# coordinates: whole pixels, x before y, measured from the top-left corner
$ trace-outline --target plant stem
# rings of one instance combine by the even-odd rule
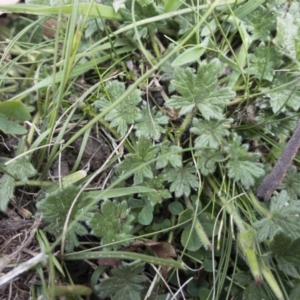
[[[232,216],[233,219],[239,230],[239,231],[243,232],[242,231],[246,230],[246,228],[244,222],[240,216],[238,212],[237,208],[232,205],[232,202],[228,202],[226,198],[221,195],[219,195],[219,190],[217,186],[211,177],[212,176],[208,176],[207,179],[209,183],[218,196],[224,206],[224,207],[230,216]]]
[[[46,187],[53,183],[52,182],[44,181],[34,180],[30,180],[25,183],[20,181],[15,182],[15,186],[25,186],[23,185],[32,186]]]
[[[149,29],[149,33],[153,49],[157,58],[159,58],[161,55],[157,44],[155,38],[155,32],[154,34],[153,30]]]
[[[92,251],[94,252],[88,251],[90,252],[84,252],[72,253],[64,255],[63,258],[65,260],[71,260],[94,259],[99,259],[112,258],[124,260],[139,260],[157,265],[165,266],[173,268],[184,269],[183,265],[178,261],[168,259],[164,259],[152,256],[142,254],[138,253],[121,251]]]
[[[179,129],[177,130],[175,135],[176,137],[175,144],[177,145],[179,142],[180,138],[185,131],[189,125],[191,121],[194,114],[193,110],[192,112],[188,113],[185,118]]]
[[[257,210],[258,211],[266,217],[270,217],[270,215],[271,215],[269,211],[262,206],[255,196],[252,191],[249,191],[248,195],[250,196],[251,202],[253,205]]]
[[[196,211],[195,209],[188,197],[185,197],[185,201],[187,208],[189,208],[193,210],[194,212],[193,227],[197,234],[204,246],[206,250],[210,250],[212,247],[211,243],[206,234],[200,222],[197,217],[198,210],[198,206],[196,207]]]

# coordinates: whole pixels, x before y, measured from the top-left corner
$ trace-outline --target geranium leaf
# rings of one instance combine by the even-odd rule
[[[253,54],[249,54],[249,59],[251,63],[250,67],[248,69],[248,73],[255,75],[255,77],[261,80],[264,79],[270,81],[272,81],[276,68],[279,68],[283,62],[282,58],[282,54],[273,46],[267,46],[262,42],[258,47],[256,47]]]
[[[255,222],[253,226],[259,230],[257,236],[259,241],[263,241],[268,238],[272,240],[278,230],[281,230],[284,234],[288,235],[293,238],[300,238],[300,224],[299,220],[300,208],[300,201],[292,201],[291,203],[286,191],[281,191],[279,195],[271,198],[270,203],[270,213],[267,217]]]
[[[148,225],[152,222],[153,218],[153,206],[148,201],[143,207],[138,216],[138,220],[140,224],[144,225]]]
[[[222,144],[223,138],[224,136],[228,136],[229,132],[226,128],[230,122],[228,119],[219,121],[213,120],[208,121],[204,120],[200,120],[194,117],[193,122],[193,126],[189,131],[199,136],[195,140],[195,147],[204,148],[218,148],[218,146]]]
[[[143,282],[147,279],[142,275],[139,274],[144,270],[144,265],[137,261],[129,264],[124,264],[120,267],[112,270],[112,276],[101,280],[99,285],[95,286],[96,295],[99,297],[104,298],[111,296],[113,300],[141,300],[141,292],[143,289]]]
[[[128,154],[122,163],[118,165],[117,169],[123,173],[130,172],[133,168],[141,167],[134,172],[134,181],[135,185],[142,183],[144,178],[153,178],[153,172],[151,166],[147,162],[155,157],[159,149],[158,147],[152,146],[151,141],[145,137],[141,137],[137,143],[136,152],[135,154]]]
[[[299,276],[296,266],[298,266],[300,262],[300,255],[299,251],[300,243],[300,238],[294,239],[279,230],[273,238],[270,244],[270,249],[276,259],[279,268],[287,274],[296,278]]]
[[[55,236],[57,239],[61,236],[64,225],[71,206],[79,191],[79,188],[72,185],[68,183],[61,191],[59,188],[55,191],[50,193],[46,193],[45,198],[36,204],[38,211],[43,217],[43,221],[48,224],[44,229]],[[88,232],[86,228],[80,221],[87,221],[92,215],[88,213],[82,217],[81,210],[89,204],[90,199],[81,195],[77,200],[72,210],[70,217],[70,223],[76,220],[76,225],[68,228],[68,231],[66,237],[65,248],[67,252],[71,252],[74,248],[80,244],[76,235],[86,235]]]
[[[259,155],[255,153],[248,153],[248,146],[244,144],[241,146],[241,137],[234,135],[233,140],[225,149],[229,156],[229,159],[227,163],[228,173],[229,177],[241,182],[241,183],[247,190],[251,186],[253,186],[255,182],[255,178],[261,177],[264,173],[263,165],[257,162],[259,158]]]
[[[221,151],[218,151],[214,149],[204,149],[206,148],[196,151],[195,155],[197,158],[197,164],[200,171],[202,175],[206,176],[215,172],[217,165],[217,163],[222,161],[224,160],[224,156]]]
[[[140,110],[137,106],[141,100],[140,96],[141,92],[137,89],[127,97],[118,106],[114,108],[105,116],[105,120],[111,121],[110,125],[117,128],[118,133],[122,136],[124,136],[128,128],[128,126],[134,123],[141,118]],[[102,110],[109,107],[111,103],[116,101],[124,94],[125,90],[125,86],[123,82],[115,81],[109,81],[106,86],[106,97],[102,97],[93,104],[102,111]]]
[[[172,83],[176,91],[182,95],[180,96],[174,96],[167,102],[167,106],[174,107],[180,110],[181,115],[186,114],[196,108],[198,109],[204,119],[208,120],[211,119],[222,119],[222,116],[226,103],[230,101],[236,94],[229,88],[218,88],[218,75],[220,71],[220,65],[219,60],[215,59],[208,63],[204,62],[199,67],[197,74],[195,74],[195,70],[190,68],[176,68],[174,75],[174,79]]]
[[[141,117],[139,121],[137,121],[136,128],[136,135],[139,137],[143,135],[144,136],[148,138],[152,138],[155,140],[159,140],[162,133],[165,133],[165,129],[160,125],[163,125],[168,124],[169,119],[161,112],[156,112],[155,108],[150,109],[148,105],[147,105],[142,108],[141,113]]]
[[[274,40],[273,39],[274,44],[278,46],[281,50],[289,56],[293,58],[297,59],[298,53],[297,44],[294,40],[299,39],[299,24],[297,21],[300,17],[299,10],[300,12],[300,3],[295,1],[291,5],[289,11],[284,13],[283,15],[277,18],[276,36]]]
[[[266,91],[265,95],[269,98],[269,102],[271,106],[274,113],[278,113],[279,111],[284,112],[287,106],[295,111],[298,111],[300,107],[300,100],[299,102],[300,93],[299,89],[300,85],[299,81],[295,81],[296,78],[285,73],[281,73],[275,76],[273,83],[274,86],[276,86],[276,91],[272,92]]]
[[[196,188],[199,186],[199,182],[197,176],[194,174],[196,173],[194,165],[191,163],[186,164],[188,165],[183,166],[180,168],[169,168],[165,170],[164,169],[164,173],[165,179],[169,182],[171,182],[170,190],[171,192],[175,192],[175,196],[177,197],[181,197],[182,195],[189,196],[190,192],[191,192],[191,188]]]
[[[276,18],[274,14],[270,13],[264,8],[262,6],[260,7],[259,7],[250,14],[248,14],[245,21],[249,28],[252,33],[252,36],[253,40],[256,40],[267,41],[269,38],[272,30],[273,31],[276,27]]]
[[[13,198],[15,183],[15,178],[25,183],[27,182],[28,178],[34,176],[36,173],[36,171],[32,164],[29,162],[25,156],[23,156],[11,162],[6,166],[4,168],[4,172],[7,171],[7,174],[4,174],[0,180],[0,191],[1,195],[0,204],[0,210],[4,212],[7,208],[8,203],[11,198]]]
[[[170,165],[175,168],[177,167],[181,167],[182,165],[182,156],[181,154],[182,148],[178,146],[177,146],[172,145],[171,147],[169,142],[161,143],[159,148],[160,150],[157,157],[156,165],[156,169],[160,169],[165,167],[168,165]]]
[[[119,202],[117,201],[106,200],[101,204],[101,213],[95,212],[88,223],[92,230],[92,234],[96,236],[101,237],[101,245],[105,245],[113,242],[122,241],[120,243],[108,246],[105,246],[105,249],[118,249],[122,245],[128,245],[129,241],[123,241],[132,237],[131,233],[132,225],[133,220],[136,218],[131,214],[126,201]]]
[[[291,166],[288,171],[282,183],[278,188],[278,189],[282,190],[286,190],[287,193],[290,198],[290,199],[297,200],[297,196],[298,198],[300,195],[300,174],[297,170],[296,166]]]
[[[143,193],[143,196],[147,196],[149,200],[153,207],[156,203],[161,203],[163,199],[171,198],[171,193],[166,189],[165,188],[163,182],[164,184],[165,179],[163,175],[158,175],[153,178],[145,180],[144,185],[149,188],[153,189],[153,191],[148,193]]]

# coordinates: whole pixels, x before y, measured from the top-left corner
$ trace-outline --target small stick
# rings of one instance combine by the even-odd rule
[[[267,176],[265,178],[262,182],[258,188],[256,193],[257,197],[267,202],[271,197],[276,188],[280,185],[284,178],[296,155],[300,146],[300,120],[298,125],[279,158],[274,167],[271,173]]]

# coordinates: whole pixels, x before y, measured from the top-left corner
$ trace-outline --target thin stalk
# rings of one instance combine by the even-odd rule
[[[252,205],[256,208],[256,210],[266,217],[270,217],[271,215],[269,211],[262,206],[260,202],[259,202],[251,190],[250,192],[249,190],[248,194],[250,197]]]
[[[173,241],[174,234],[174,230],[171,230],[168,235],[168,240],[167,240],[169,244],[170,242],[170,245]],[[172,214],[171,221],[171,226],[173,227],[176,223],[176,217],[173,215]]]
[[[226,198],[221,195],[219,195],[219,190],[217,186],[211,177],[212,176],[208,176],[207,179],[209,183],[215,192],[217,195],[218,193],[218,197],[221,201],[221,202],[228,213],[233,219],[240,232],[246,230],[245,224],[243,220],[240,216],[236,207],[233,206],[231,202],[228,202]]]
[[[155,34],[153,30],[149,29],[149,34],[153,49],[155,54],[157,58],[161,57],[161,53],[160,52],[155,38]]]
[[[186,207],[192,209],[194,212],[193,227],[204,246],[206,250],[211,250],[212,246],[211,242],[208,238],[200,222],[197,217],[198,210],[198,206],[197,205],[196,210],[188,198],[189,197],[185,197],[185,201]]]
[[[49,125],[51,129],[48,140],[49,143],[53,135],[54,131],[56,127],[56,123],[58,114],[63,98],[66,89],[66,85],[69,79],[69,76],[75,61],[76,55],[79,45],[81,37],[81,31],[80,33],[81,28],[77,27],[76,29],[77,24],[78,0],[75,0],[73,6],[73,12],[70,17],[69,22],[67,33],[65,37],[63,55],[64,53],[65,62],[62,66],[62,79],[56,95],[55,96],[53,106],[54,104],[54,108],[51,114],[50,121]],[[58,149],[58,145],[55,145],[52,149],[51,153],[51,157],[55,157],[54,156]],[[61,141],[57,140],[59,142]]]
[[[27,137],[27,141],[29,145],[31,145],[35,132],[35,124],[39,122],[38,121],[40,117],[39,111],[38,113],[36,113],[32,122],[32,127],[31,125],[30,130]]]
[[[23,185],[29,186],[33,186],[46,187],[53,183],[52,182],[44,181],[34,180],[30,180],[25,183],[20,181],[15,182],[15,186],[25,186]]]
[[[193,118],[194,113],[192,110],[191,112],[187,114],[183,122],[178,130],[177,130],[175,135],[176,137],[175,143],[176,145],[179,144],[180,139],[182,135],[185,131],[191,122],[192,120],[192,116]]]
[[[283,300],[285,299],[279,286],[268,264],[262,260],[261,259],[260,264],[261,270],[265,280],[266,280],[271,289],[274,293],[276,296],[278,300]]]
[[[106,259],[106,258],[126,260],[140,260],[149,263],[161,266],[165,266],[173,268],[184,269],[184,267],[179,261],[167,259],[164,259],[152,256],[142,254],[138,253],[121,251],[95,251],[91,252],[86,252],[66,254],[63,257],[64,260],[71,260],[94,259]]]

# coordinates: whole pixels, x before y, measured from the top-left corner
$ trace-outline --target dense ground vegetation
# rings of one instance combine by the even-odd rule
[[[70,299],[112,299],[116,300],[167,299],[299,299],[300,227],[300,184],[299,161],[297,157],[270,201],[261,203],[254,194],[258,185],[271,170],[297,125],[300,105],[299,59],[300,55],[300,4],[296,1],[273,0],[225,1],[161,1],[141,0],[131,1],[29,0],[24,4],[0,6],[0,10],[9,13],[5,25],[0,25],[0,182],[1,264],[0,291],[8,299],[55,299],[58,295]]]

